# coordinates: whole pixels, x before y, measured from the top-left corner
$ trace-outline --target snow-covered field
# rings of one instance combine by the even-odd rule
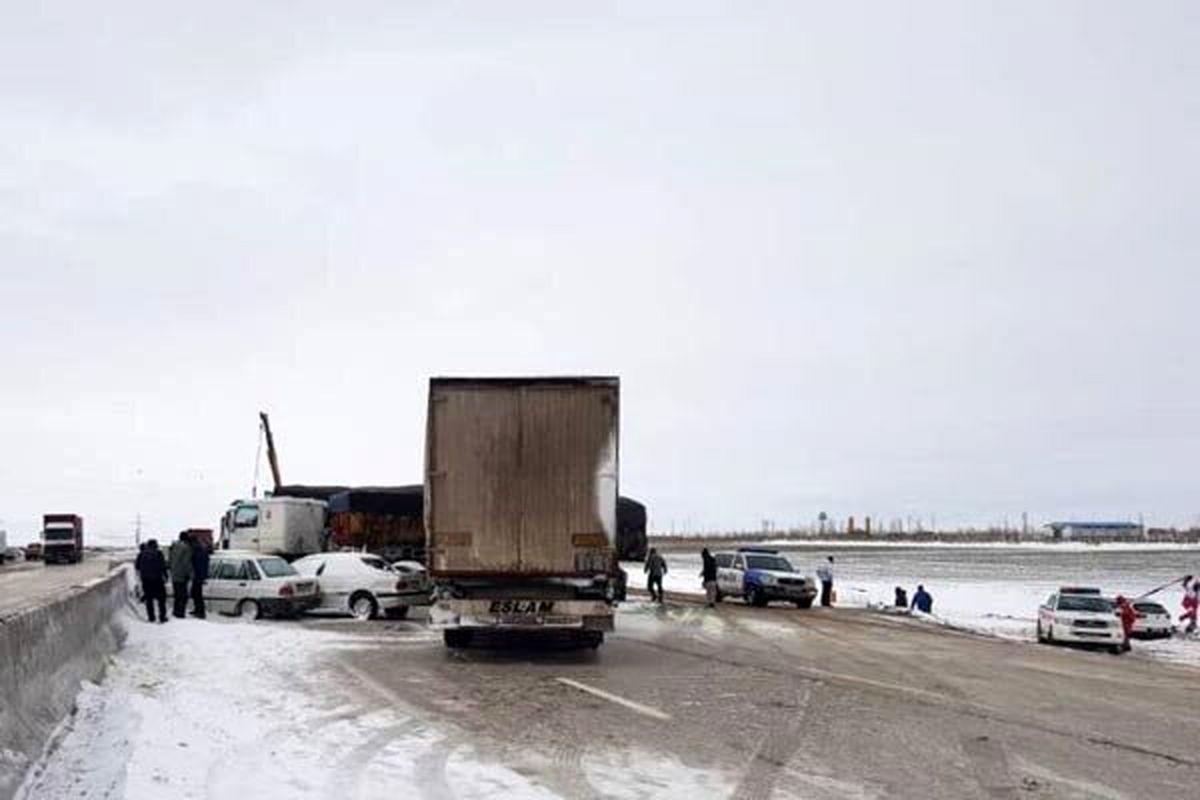
[[[1063,545],[983,546],[940,546],[891,544],[879,547],[830,543],[823,548],[806,544],[802,550],[788,548],[790,543],[774,543],[798,568],[812,574],[828,554],[835,557],[835,583],[839,604],[852,606],[891,605],[897,585],[905,588],[910,598],[920,583],[934,596],[934,614],[931,622],[956,626],[997,636],[1034,640],[1038,605],[1055,589],[1068,584],[1097,586],[1109,595],[1123,593],[1134,597],[1187,574],[1200,575],[1200,550],[1193,546],[1172,546],[1115,544],[1099,546],[1073,543]],[[669,571],[663,583],[666,590],[701,594],[699,553],[667,552]],[[1134,651],[1157,658],[1200,665],[1200,639],[1175,639],[1134,643]],[[1182,590],[1178,584],[1151,597],[1177,616],[1181,613]],[[632,586],[644,586],[641,563],[626,563]]]

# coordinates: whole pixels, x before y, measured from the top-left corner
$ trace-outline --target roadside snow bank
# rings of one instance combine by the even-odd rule
[[[116,571],[71,590],[43,605],[24,610],[0,620],[0,799],[12,797],[26,773],[73,706],[74,698],[83,682],[96,679],[103,673],[107,657],[119,648],[123,634],[118,612],[126,600],[126,579],[123,571]]]

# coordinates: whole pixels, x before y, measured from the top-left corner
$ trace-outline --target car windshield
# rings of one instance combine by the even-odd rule
[[[779,571],[792,571],[792,567],[786,558],[775,555],[747,555],[746,560],[748,569],[757,569]]]
[[[294,576],[298,574],[296,570],[287,562],[281,558],[266,558],[258,560],[258,565],[263,574],[267,577],[272,578]]]
[[[43,535],[47,541],[68,541],[75,539],[75,532],[71,529],[47,529]]]
[[[1166,614],[1167,612],[1164,607],[1156,603],[1135,603],[1134,607],[1136,611],[1144,613],[1159,614]]]
[[[1065,611],[1097,612],[1102,613],[1113,611],[1113,607],[1110,601],[1102,597],[1081,595],[1062,595],[1059,601],[1058,610]]]
[[[387,562],[381,558],[375,557],[365,557],[361,559],[362,563],[374,569],[385,571],[390,571],[390,567]]]

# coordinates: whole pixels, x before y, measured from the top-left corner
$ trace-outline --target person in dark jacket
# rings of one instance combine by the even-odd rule
[[[158,620],[161,624],[167,622],[165,578],[167,573],[166,561],[155,539],[150,539],[140,551],[135,563],[135,568],[141,580],[143,598],[146,608],[148,620],[152,623],[156,621],[155,607],[157,603]]]
[[[912,604],[912,608],[926,614],[932,613],[933,599],[931,595],[926,591],[923,585],[918,585],[917,590],[913,597]]]
[[[707,607],[715,607],[717,596],[717,566],[716,561],[707,548],[703,548],[701,553],[702,561],[702,569],[700,575],[704,587],[706,592]]]
[[[895,589],[895,598],[894,603],[895,607],[908,610],[909,604],[906,590],[902,587],[897,586]]]
[[[647,575],[647,587],[653,601],[663,603],[663,577],[667,571],[667,565],[664,558],[659,554],[655,548],[651,548],[647,556],[644,566],[644,571]]]
[[[171,544],[168,554],[168,564],[172,582],[173,600],[173,615],[178,618],[182,618],[186,616],[187,603],[189,595],[189,583],[193,575],[192,549],[187,532],[181,532],[177,541]]]
[[[194,538],[191,543],[192,549],[192,561],[193,571],[191,583],[191,596],[193,604],[193,616],[203,620],[206,616],[206,610],[203,592],[204,583],[208,580],[210,552],[206,544]]]

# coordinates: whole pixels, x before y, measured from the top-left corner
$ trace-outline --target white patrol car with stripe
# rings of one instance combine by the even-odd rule
[[[713,554],[717,567],[717,600],[732,596],[742,597],[747,604],[755,606],[764,606],[773,601],[785,601],[793,603],[800,608],[810,608],[818,592],[815,581],[810,577],[795,570],[789,561],[776,550],[762,547],[743,547],[734,552],[720,552]]]
[[[1064,587],[1049,596],[1039,609],[1037,627],[1037,641],[1044,643],[1063,643],[1105,646],[1116,652],[1123,651],[1125,643],[1124,631],[1120,617],[1112,601],[1102,596],[1099,588],[1087,587]]]

